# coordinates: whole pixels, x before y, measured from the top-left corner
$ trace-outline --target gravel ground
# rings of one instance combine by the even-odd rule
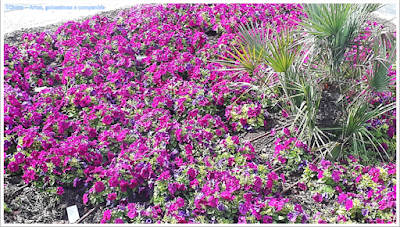
[[[108,4],[88,4],[84,3],[84,5],[102,5],[105,7],[106,11],[99,10],[83,11],[68,10],[64,11],[57,10],[53,11],[34,11],[26,9],[20,10],[8,11],[4,13],[4,44],[12,45],[21,42],[23,33],[32,33],[48,31],[51,32],[55,32],[60,26],[69,21],[82,22],[91,18],[95,15],[104,16],[111,20],[112,20],[117,16],[120,11],[128,11],[139,6],[136,4],[125,2],[126,3]],[[23,5],[21,4],[13,3],[15,5]],[[70,4],[74,6],[78,4]]]
[[[7,176],[4,183],[8,186],[4,187],[5,193],[5,201],[12,211],[5,214],[5,223],[41,223],[66,224],[68,221],[65,208],[72,205],[77,205],[79,212],[81,216],[93,208],[82,205],[82,193],[75,190],[68,189],[60,202],[52,201],[50,197],[42,196],[40,190],[30,185],[26,187],[19,176]],[[91,18],[95,14],[106,17],[112,21],[120,11],[130,10],[133,6],[137,8],[138,4],[128,4],[129,2],[112,4],[99,2],[98,4],[70,4],[73,5],[102,5],[107,9],[104,11],[76,11],[72,10],[68,11],[44,11],[16,10],[8,10],[3,7],[4,17],[4,43],[12,45],[21,42],[22,35],[25,33],[32,33],[48,31],[54,32],[64,23],[72,20],[78,22],[82,22]],[[238,135],[242,140],[252,140],[269,132],[272,127],[279,127],[281,118],[278,116],[270,116],[269,121],[269,127]],[[256,150],[257,154],[264,156],[265,160],[269,158],[273,151],[271,138],[267,136],[257,140],[252,143]],[[371,17],[371,20],[381,23],[396,17],[395,4],[390,4]],[[307,203],[312,200],[311,196],[307,193],[293,189],[289,193],[291,201],[297,201],[305,206],[311,205]],[[87,217],[81,224],[99,223],[104,208],[100,207]],[[386,24],[393,32],[398,24],[398,18],[391,23]],[[298,176],[294,175],[287,179],[287,186],[298,180]],[[36,4],[36,6],[44,6],[50,4]],[[13,3],[13,5],[19,5],[28,6],[24,4]],[[217,36],[211,41],[216,42]]]
[[[89,3],[85,1],[81,3],[65,2],[57,2],[45,3],[23,4],[19,4],[18,2],[8,3],[9,5],[4,7],[4,33],[8,33],[24,29],[37,27],[38,25],[42,26],[46,26],[60,23],[61,22],[66,22],[72,20],[76,21],[86,17],[101,13],[106,13],[111,11],[120,10],[132,7],[139,4],[126,1],[124,2],[110,3],[102,2]],[[68,6],[77,7],[78,9],[58,10],[46,10],[46,7],[53,6]],[[14,6],[31,7],[35,6],[42,7],[44,10],[35,10],[27,8],[20,10],[11,10],[11,5]],[[93,10],[81,9],[78,8],[84,6],[103,6],[105,10],[97,9]]]
[[[21,38],[24,33],[31,33],[47,31],[53,32],[66,22],[73,20],[79,22],[81,22],[91,18],[95,14],[108,17],[109,19],[113,19],[121,10],[130,10],[131,8],[139,5],[129,1],[113,3],[102,2],[94,3],[89,3],[84,1],[81,3],[69,3],[64,2],[65,5],[72,6],[94,6],[101,5],[105,7],[105,10],[47,10],[31,10],[27,9],[19,10],[11,10],[3,5],[4,19],[3,25],[4,29],[4,43],[13,44],[21,41]],[[396,26],[398,25],[398,19],[396,16],[397,4],[388,4],[373,15],[371,19],[380,23],[382,23],[388,20],[393,20],[386,25],[393,31],[396,30]],[[29,7],[30,4],[14,2],[11,5],[17,6]],[[48,3],[35,3],[36,6],[40,6],[44,7],[52,5]],[[57,3],[51,2],[55,5],[62,5]]]

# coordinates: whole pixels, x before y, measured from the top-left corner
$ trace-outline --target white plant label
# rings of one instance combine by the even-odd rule
[[[76,205],[72,205],[74,206],[67,207],[67,212],[69,223],[73,223],[77,221],[80,218],[78,210]]]

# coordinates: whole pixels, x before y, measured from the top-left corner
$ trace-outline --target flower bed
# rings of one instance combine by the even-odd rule
[[[322,161],[317,165],[311,163],[318,158],[305,144],[297,140],[294,128],[285,128],[275,135],[275,154],[271,160],[259,157],[250,142],[240,140],[236,133],[266,126],[265,118],[268,114],[268,109],[262,106],[263,95],[253,91],[242,95],[248,89],[245,85],[233,87],[232,82],[254,82],[254,78],[246,72],[238,73],[224,70],[220,64],[210,62],[219,55],[228,57],[229,45],[237,35],[236,25],[249,21],[268,23],[278,27],[296,27],[305,16],[299,4],[170,4],[166,5],[143,5],[140,9],[120,13],[118,20],[112,21],[96,16],[82,23],[69,22],[60,27],[55,34],[26,34],[24,43],[18,46],[5,46],[5,119],[4,151],[5,173],[22,174],[23,180],[61,197],[66,187],[84,190],[83,200],[84,204],[103,204],[107,206],[101,223],[368,223],[395,222],[395,164],[386,164],[380,167],[361,166],[351,155],[345,164]],[[286,178],[294,173],[300,174],[302,182],[298,186],[311,194],[316,204],[331,201],[332,210],[310,209],[299,203],[292,202],[283,192]],[[386,144],[392,139],[395,125],[389,117],[382,129],[390,137],[384,137]],[[284,165],[284,170],[274,171],[270,163]],[[210,45],[211,37],[219,37],[216,44]]]

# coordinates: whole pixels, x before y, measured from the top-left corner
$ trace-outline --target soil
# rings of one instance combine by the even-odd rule
[[[85,206],[82,201],[83,192],[73,188],[71,189],[66,188],[59,202],[47,195],[31,184],[26,185],[20,175],[12,176],[8,175],[4,175],[4,201],[10,210],[4,212],[4,222],[8,224],[28,224],[35,223],[58,224],[69,224],[66,209],[70,206],[76,205],[81,217],[93,209],[93,205]],[[277,114],[271,114],[267,119],[267,127],[243,133],[238,134],[241,140],[251,141],[257,154],[263,157],[264,160],[268,160],[273,154],[273,139],[267,135],[254,141],[254,139],[266,134],[270,134],[270,129],[282,126],[283,118]],[[322,94],[321,111],[318,115],[320,127],[324,126],[331,127],[340,112],[333,102],[337,100],[337,94],[332,90],[327,90]],[[22,40],[21,38],[24,33],[33,33],[46,31],[55,32],[64,22],[50,25],[43,27],[39,27],[24,29],[10,33],[4,35],[4,43],[10,45],[18,45]],[[312,195],[293,187],[284,194],[293,202],[298,203],[305,207],[314,206]],[[99,223],[102,218],[105,206],[100,206],[79,223],[82,224],[90,224]],[[107,17],[108,19],[113,20],[121,10],[129,10],[129,8],[99,13],[98,15]],[[285,187],[292,185],[298,181],[300,176],[294,172],[286,178]],[[208,33],[212,45],[217,44],[220,34]],[[316,204],[327,209],[335,202]],[[92,16],[74,20],[78,22],[82,22],[92,17]],[[380,22],[382,19],[373,17],[372,20]],[[283,173],[285,170],[278,170],[278,174]],[[390,27],[395,30],[394,26]]]
[[[55,199],[40,191],[40,189],[30,184],[26,185],[19,174],[15,176],[5,176],[4,183],[5,183],[4,192],[4,201],[9,209],[12,210],[9,212],[5,211],[4,222],[8,224],[28,224],[35,223],[58,224],[68,224],[68,218],[66,208],[70,206],[76,205],[81,217],[94,207],[92,205],[84,206],[82,198],[83,193],[76,189],[65,189],[60,201],[56,201]],[[84,224],[99,223],[103,215],[102,207],[100,207],[84,219],[81,223]]]

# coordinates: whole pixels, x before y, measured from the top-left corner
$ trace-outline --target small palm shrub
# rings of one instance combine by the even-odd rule
[[[269,72],[274,74],[280,79],[269,83],[274,86],[278,85],[283,92],[281,100],[291,111],[290,124],[297,127],[298,139],[306,141],[311,150],[322,152],[320,157],[328,157],[336,160],[349,152],[360,157],[375,149],[381,159],[392,160],[382,145],[377,139],[374,132],[367,129],[368,122],[382,116],[395,109],[395,101],[386,105],[374,106],[370,104],[376,95],[391,91],[393,77],[388,75],[396,57],[395,42],[394,36],[389,32],[375,27],[371,29],[366,22],[369,15],[383,5],[379,4],[304,4],[303,7],[309,18],[299,23],[300,27],[283,28],[273,31],[267,25],[250,23],[239,26],[238,31],[241,37],[238,41],[241,47],[246,46],[250,48],[242,48],[244,54],[237,55],[235,59],[240,59],[244,56],[252,56],[257,60],[257,64],[264,64],[269,68]],[[335,103],[342,114],[336,121],[336,126],[321,127],[315,122],[320,109],[321,96],[324,86],[331,86],[332,82],[337,84],[339,97]],[[255,65],[242,68],[253,70]],[[364,42],[360,42],[360,36],[364,37]],[[240,61],[242,66],[246,65],[244,61]]]

